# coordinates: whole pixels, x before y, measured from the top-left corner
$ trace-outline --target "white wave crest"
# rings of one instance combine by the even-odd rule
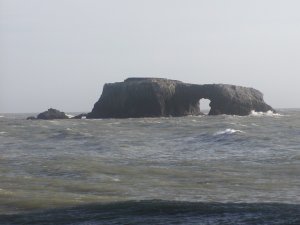
[[[74,116],[75,115],[67,114],[65,115],[69,118],[73,118]]]
[[[245,133],[243,131],[239,130],[232,129],[228,128],[229,129],[222,130],[215,133],[214,134],[215,136],[220,135],[228,135],[236,133]]]
[[[257,112],[253,110],[252,110],[250,114],[250,116],[269,116],[274,117],[283,116],[283,115],[278,113],[274,113],[274,112],[270,110],[266,112]]]

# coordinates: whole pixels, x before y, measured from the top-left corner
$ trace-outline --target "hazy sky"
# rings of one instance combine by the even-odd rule
[[[0,112],[40,112],[52,107],[65,111],[90,111],[100,96],[104,83],[121,81],[130,76],[150,76],[170,78],[192,83],[226,83],[254,87],[263,92],[267,103],[276,108],[289,107],[300,107],[300,0],[57,0],[0,0]]]

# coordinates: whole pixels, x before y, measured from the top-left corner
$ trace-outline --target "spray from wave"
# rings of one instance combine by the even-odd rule
[[[69,118],[73,118],[75,116],[71,114],[67,114],[65,115]]]

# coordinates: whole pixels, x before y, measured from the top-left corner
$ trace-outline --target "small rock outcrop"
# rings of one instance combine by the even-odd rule
[[[264,102],[262,93],[255,89],[246,87],[224,84],[205,84],[203,85],[184,83],[180,81],[158,78],[129,78],[122,82],[105,84],[100,98],[95,104],[92,112],[87,115],[87,118],[124,118],[147,117],[177,116],[196,115],[201,114],[199,104],[199,100],[203,98],[211,100],[210,106],[211,108],[209,115],[217,115],[222,114],[248,116],[252,110],[266,112],[270,110],[274,112],[276,111]]]
[[[55,109],[51,108],[46,111],[39,114],[38,114],[36,118],[31,116],[31,117],[26,118],[31,120],[35,119],[45,120],[62,119],[67,119],[69,118],[65,113]]]

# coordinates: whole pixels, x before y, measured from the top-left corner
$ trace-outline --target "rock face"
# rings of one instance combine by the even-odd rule
[[[59,112],[61,111],[51,108],[46,111],[39,114],[38,113],[37,119],[49,120],[56,119],[66,119],[70,118],[63,112]]]
[[[275,112],[275,110],[264,102],[262,93],[256,89],[232,85],[222,84],[207,84],[201,85],[184,83],[179,81],[159,78],[129,78],[122,82],[104,84],[103,92],[99,100],[95,104],[92,112],[87,115],[87,118],[123,118],[146,117],[177,116],[196,115],[200,114],[199,100],[203,98],[211,100],[210,106],[211,108],[209,115],[217,115],[221,114],[236,115],[249,115],[252,110],[264,112],[271,110]]]

